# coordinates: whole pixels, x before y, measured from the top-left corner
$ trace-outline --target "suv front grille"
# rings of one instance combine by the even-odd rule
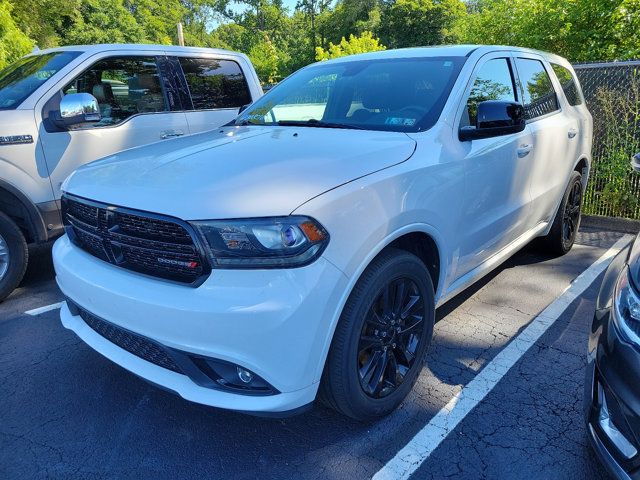
[[[78,307],[80,316],[88,326],[110,342],[136,356],[161,367],[179,373],[183,373],[179,367],[162,346],[144,337],[117,326],[94,315],[85,310]]]
[[[111,206],[66,195],[62,199],[63,217],[66,231],[73,243],[92,255],[102,260],[129,270],[165,279],[197,286],[210,272],[210,267],[199,249],[189,226],[180,220],[143,212]]]

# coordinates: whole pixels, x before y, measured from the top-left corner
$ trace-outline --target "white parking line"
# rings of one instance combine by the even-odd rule
[[[531,323],[485,366],[483,370],[453,398],[390,460],[373,476],[374,480],[406,479],[417,470],[420,466],[465,417],[474,409],[539,338],[548,330],[572,302],[582,294],[607,267],[614,256],[618,253],[632,240],[632,236],[626,235],[572,282],[570,286],[552,303],[541,312]]]
[[[53,304],[49,305],[26,311],[24,313],[28,315],[34,316],[53,310],[61,308],[63,304],[63,302]]]

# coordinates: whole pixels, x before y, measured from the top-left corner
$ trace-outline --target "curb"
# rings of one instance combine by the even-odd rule
[[[581,221],[581,226],[589,228],[619,232],[637,234],[640,230],[640,220],[636,220],[614,217],[583,215]]]

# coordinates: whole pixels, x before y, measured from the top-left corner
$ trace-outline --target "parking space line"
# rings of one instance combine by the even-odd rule
[[[583,293],[608,266],[613,257],[623,249],[634,237],[626,235],[619,240],[593,264],[576,278],[558,298],[548,306],[517,336],[499,353],[453,398],[391,459],[373,476],[373,480],[408,479],[455,428],[486,396],[529,349],[555,322],[573,301]]]
[[[63,304],[63,302],[53,304],[49,305],[26,311],[24,313],[31,316],[36,316],[43,313],[53,310],[61,308]]]

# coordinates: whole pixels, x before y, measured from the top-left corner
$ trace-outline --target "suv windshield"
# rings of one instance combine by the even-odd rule
[[[39,87],[62,68],[82,52],[76,52],[64,51],[24,57],[0,71],[0,110],[7,110],[16,108]]]
[[[364,60],[319,64],[301,70],[279,84],[239,116],[234,123],[238,125],[290,125],[326,128],[348,128],[391,131],[416,132],[430,128],[437,120],[466,57],[425,57],[416,58]]]

